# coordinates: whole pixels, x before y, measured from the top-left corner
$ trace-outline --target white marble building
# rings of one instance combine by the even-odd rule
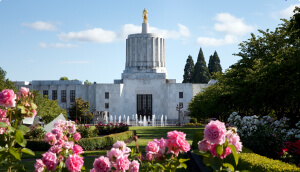
[[[123,71],[121,80],[114,80],[114,83],[108,84],[95,83],[90,86],[80,81],[64,81],[54,80],[56,81],[43,80],[27,82],[16,82],[17,87],[27,87],[31,89],[40,90],[41,94],[48,95],[49,99],[57,100],[61,108],[69,108],[76,98],[82,97],[85,101],[89,101],[90,107],[96,107],[96,111],[108,111],[110,115],[129,115],[130,117],[134,114],[150,117],[155,113],[158,120],[162,114],[167,115],[168,120],[178,121],[178,112],[175,107],[179,104],[183,105],[182,111],[186,110],[190,101],[194,96],[210,84],[176,83],[176,79],[168,79],[167,70],[165,66],[165,43],[164,39],[161,35],[153,33],[148,33],[148,22],[142,23],[142,32],[129,35],[126,41],[126,61],[125,70]]]

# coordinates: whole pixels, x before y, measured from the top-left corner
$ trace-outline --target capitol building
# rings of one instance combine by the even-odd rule
[[[178,119],[178,112],[176,108],[177,105],[182,106],[181,110],[181,114],[182,121],[187,111],[188,104],[195,95],[200,92],[206,87],[213,83],[203,84],[181,83],[176,83],[176,79],[168,79],[168,76],[165,61],[165,47],[165,41],[162,35],[158,33],[148,33],[147,15],[144,15],[144,20],[142,24],[142,33],[130,34],[126,40],[126,61],[125,68],[122,74],[122,79],[114,80],[115,83],[107,84],[96,83],[89,85],[81,81],[41,80],[34,80],[29,82],[19,81],[14,84],[19,87],[25,87],[40,91],[42,95],[47,95],[50,100],[57,100],[60,107],[66,109],[72,106],[76,98],[81,98],[90,103],[90,112],[97,111],[97,112],[104,111],[108,112],[108,115],[118,116],[124,114],[131,117],[134,114],[150,119],[154,113],[158,118],[162,115],[167,116],[168,120],[173,120],[175,123]]]

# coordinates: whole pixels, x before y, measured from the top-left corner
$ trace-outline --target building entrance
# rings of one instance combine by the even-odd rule
[[[148,120],[148,118],[152,119],[152,95],[150,94],[138,94],[137,97],[137,109],[138,119],[141,120],[140,117],[141,115],[142,117],[143,119],[145,115]]]

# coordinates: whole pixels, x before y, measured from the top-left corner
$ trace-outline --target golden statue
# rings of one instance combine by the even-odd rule
[[[143,23],[147,23],[147,19],[148,11],[147,12],[146,8],[144,8],[143,13]]]

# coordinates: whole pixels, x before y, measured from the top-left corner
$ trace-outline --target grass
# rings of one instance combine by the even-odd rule
[[[175,130],[180,131],[181,131],[187,134],[186,137],[187,140],[190,145],[192,144],[193,134],[196,131],[203,131],[204,128],[186,127],[177,127],[173,126],[175,127],[130,127],[129,130],[136,130],[137,136],[139,137],[138,142],[141,151],[145,153],[145,148],[148,142],[153,141],[154,138],[160,139],[161,138],[167,138],[167,132]],[[84,165],[88,171],[92,168],[95,157],[96,156],[97,157],[101,155],[106,155],[107,150],[99,150],[95,151],[87,151],[82,155],[85,156],[84,161]],[[44,152],[45,151],[41,152],[35,151],[36,156],[25,155],[25,153],[22,157],[22,162],[20,163],[25,165],[26,171],[31,172],[35,171],[34,170],[34,165],[36,161],[35,159],[37,159],[41,158],[43,153],[46,153]],[[131,148],[135,147],[135,142],[130,143],[126,145]],[[2,167],[1,166],[0,171],[5,171],[7,170]],[[182,171],[189,171],[187,170],[179,170]]]

